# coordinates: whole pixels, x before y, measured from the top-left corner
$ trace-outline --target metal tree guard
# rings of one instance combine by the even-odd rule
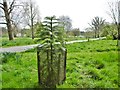
[[[66,62],[67,50],[64,48],[58,48],[56,44],[56,49],[55,47],[51,50],[48,46],[47,48],[43,46],[38,46],[37,49],[37,57],[38,63],[37,61],[38,67],[38,80],[39,84],[40,84],[46,87],[54,87],[58,84],[60,84],[64,82],[66,78]]]

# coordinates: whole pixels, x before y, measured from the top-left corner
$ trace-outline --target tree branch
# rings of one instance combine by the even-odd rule
[[[15,0],[13,0],[13,1],[10,6],[8,10],[10,11],[8,13],[10,14],[14,7]]]
[[[0,8],[4,10],[4,7],[0,6]]]
[[[0,24],[6,24],[8,23],[0,22]]]
[[[117,6],[113,3],[108,3],[108,5],[110,9],[110,15],[109,13],[110,17],[112,17],[113,20],[116,25],[117,19],[117,7],[116,9]]]
[[[36,15],[35,13],[34,16],[33,14],[31,18],[34,19]]]
[[[3,5],[3,3],[0,3],[0,5]]]
[[[28,23],[27,25],[30,27],[32,26]]]
[[[2,18],[6,16],[0,16]]]
[[[88,24],[93,28],[93,27],[89,22]]]

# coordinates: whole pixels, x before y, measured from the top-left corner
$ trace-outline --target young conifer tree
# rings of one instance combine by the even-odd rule
[[[47,74],[47,82],[49,82],[49,84],[47,85],[54,86],[58,83],[57,80],[57,76],[56,76],[58,71],[56,70],[58,69],[54,69],[57,67],[55,63],[58,63],[60,65],[57,60],[59,59],[57,59],[58,57],[58,53],[59,53],[62,51],[60,50],[64,48],[64,40],[62,28],[63,27],[59,26],[59,20],[54,16],[50,16],[52,17],[45,17],[45,20],[43,22],[42,31],[41,29],[40,35],[40,39],[42,46],[43,44],[43,49],[47,54],[47,59],[44,60],[47,62],[47,67],[46,65],[47,69],[46,68],[47,72],[46,70]]]

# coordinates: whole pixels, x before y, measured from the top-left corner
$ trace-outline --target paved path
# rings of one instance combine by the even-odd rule
[[[5,52],[12,52],[10,53],[15,52],[23,52],[36,47],[40,44],[33,44],[35,45],[31,45],[21,46],[16,46],[5,48],[0,48],[0,53]],[[65,43],[68,44],[79,42],[87,42],[89,40],[74,40],[76,41],[71,41]],[[106,38],[104,37],[100,38],[90,39],[90,41],[94,40],[98,40]]]
[[[20,46],[15,46],[4,48],[0,48],[0,52],[21,52],[26,51],[33,48],[38,46],[38,44],[34,44],[36,45],[32,45]]]

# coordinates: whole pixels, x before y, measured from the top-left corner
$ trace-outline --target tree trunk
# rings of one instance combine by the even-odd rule
[[[34,39],[34,35],[33,26],[33,18],[34,20],[33,15],[33,8],[32,3],[30,3],[30,7],[31,15],[31,29],[32,35],[32,39]]]
[[[9,15],[8,9],[7,2],[3,2],[4,10],[6,20],[7,24],[8,32],[9,40],[13,40],[12,29],[10,18],[10,13]]]
[[[100,33],[99,32],[100,32],[98,27],[98,38],[100,37]]]
[[[97,30],[95,27],[95,37],[96,39]]]
[[[31,29],[32,39],[34,39],[34,34],[33,23],[33,19],[31,17]]]
[[[118,40],[120,40],[120,22],[118,25]]]
[[[118,21],[117,26],[118,32],[118,36],[117,39],[118,37],[117,44],[118,48],[120,49],[120,0],[118,3]]]
[[[32,35],[32,39],[34,39],[34,32],[33,25],[33,21],[31,21],[32,23],[31,27]]]
[[[120,40],[120,0],[118,3],[118,40]]]

